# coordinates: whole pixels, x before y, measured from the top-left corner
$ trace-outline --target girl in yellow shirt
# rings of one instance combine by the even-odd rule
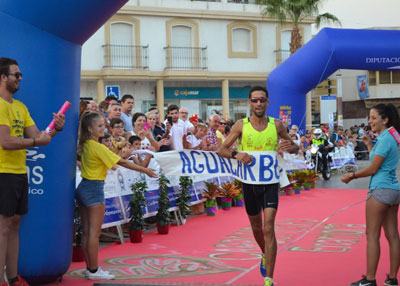
[[[104,181],[107,175],[107,170],[117,164],[136,171],[144,173],[151,177],[158,177],[153,169],[144,168],[120,157],[111,151],[104,145],[99,143],[98,139],[104,136],[105,128],[104,120],[100,114],[92,112],[83,114],[81,121],[79,141],[79,152],[81,155],[81,172],[82,180],[76,191],[76,198],[77,202],[80,207],[83,228],[82,243],[82,247],[87,267],[85,271],[85,277],[91,280],[107,280],[114,279],[115,276],[101,269],[98,265],[98,249],[102,223],[104,219],[105,210],[104,187]]]

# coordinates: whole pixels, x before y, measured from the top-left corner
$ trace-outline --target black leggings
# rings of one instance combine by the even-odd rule
[[[278,209],[279,193],[278,195],[279,187],[279,183],[263,185],[259,185],[247,184],[243,183],[243,192],[245,203],[246,211],[249,216],[254,216],[260,213],[260,211],[266,208],[273,208]]]

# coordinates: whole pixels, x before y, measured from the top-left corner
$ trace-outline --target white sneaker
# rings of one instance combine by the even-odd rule
[[[116,276],[109,273],[110,272],[104,271],[99,267],[97,271],[95,273],[91,273],[90,271],[85,272],[85,275],[87,279],[92,280],[110,280],[115,279]]]

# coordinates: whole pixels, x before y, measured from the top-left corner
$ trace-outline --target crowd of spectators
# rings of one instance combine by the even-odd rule
[[[306,131],[305,134],[299,134],[297,125],[292,125],[290,129],[288,127],[288,132],[292,140],[296,142],[299,146],[301,152],[305,154],[306,150],[311,148],[311,143],[315,133],[319,133],[322,132],[322,137],[330,142],[331,146],[339,148],[342,147],[347,147],[351,149],[354,153],[357,159],[364,160],[368,159],[368,150],[362,139],[363,135],[368,135],[374,141],[376,137],[374,133],[371,130],[369,126],[363,123],[360,125],[354,125],[348,129],[344,129],[340,126],[336,125],[335,124],[333,128],[329,128],[327,124],[320,124],[320,126],[311,128],[311,129]]]
[[[201,119],[198,114],[189,114],[188,110],[175,105],[168,106],[165,118],[161,119],[158,107],[152,107],[144,113],[138,112],[131,114],[134,107],[134,99],[132,95],[126,94],[120,101],[110,96],[99,104],[93,101],[80,101],[80,116],[85,112],[98,112],[103,116],[107,129],[105,137],[99,140],[123,158],[131,158],[134,150],[148,150],[156,152],[161,152],[173,150],[192,149],[210,151],[217,151],[229,133],[234,123],[232,119],[224,117],[215,113],[211,114],[206,118]],[[311,148],[311,143],[316,130],[322,133],[322,137],[329,141],[333,147],[350,147],[357,159],[368,159],[368,150],[361,138],[366,134],[374,140],[375,136],[371,131],[369,126],[363,123],[359,125],[355,125],[348,129],[344,129],[336,124],[332,129],[325,124],[309,129],[303,134],[299,132],[298,126],[294,125],[286,127],[292,140],[300,146],[300,152],[305,154],[306,150]],[[135,163],[139,160],[141,165],[147,166],[149,160],[148,156],[137,159],[135,156]],[[237,150],[237,144],[233,144],[232,150]]]
[[[198,114],[190,114],[186,108],[181,108],[176,105],[168,105],[167,112],[165,118],[160,118],[160,113],[157,107],[152,107],[148,110],[144,112],[131,113],[134,108],[134,99],[132,95],[127,94],[122,97],[120,101],[113,97],[108,97],[99,104],[93,101],[80,101],[80,119],[85,112],[97,112],[101,114],[104,119],[106,127],[106,135],[98,140],[124,159],[131,159],[146,168],[152,155],[137,155],[137,150],[149,150],[155,152],[161,152],[173,150],[192,149],[210,151],[217,151],[229,133],[234,122],[230,119],[215,113],[210,114],[208,118],[201,119]],[[237,144],[234,144],[233,149],[237,148]]]

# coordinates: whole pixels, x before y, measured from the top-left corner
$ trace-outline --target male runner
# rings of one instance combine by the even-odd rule
[[[226,158],[233,158],[238,160],[244,164],[250,164],[253,159],[246,151],[278,151],[281,155],[283,152],[298,153],[299,147],[290,138],[285,127],[280,120],[266,116],[266,109],[269,103],[268,94],[266,89],[259,86],[254,86],[249,93],[249,102],[252,112],[252,116],[236,122],[228,136],[219,150],[219,155]],[[248,215],[254,236],[263,253],[260,268],[261,273],[265,278],[264,286],[273,286],[273,275],[277,251],[277,245],[274,227],[276,214],[278,206],[278,197],[279,183],[260,185],[247,184],[243,183],[243,189],[246,211]],[[239,151],[232,151],[228,148],[239,138]],[[264,226],[263,219],[262,212],[264,215]],[[280,140],[278,145],[278,137]]]

